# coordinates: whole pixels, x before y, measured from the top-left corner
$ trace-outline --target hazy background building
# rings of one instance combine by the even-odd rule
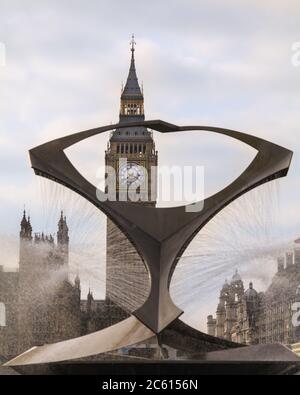
[[[300,293],[300,238],[294,242],[294,249],[286,253],[285,256],[278,257],[278,270],[272,280],[270,285],[265,292],[257,292],[254,288],[252,283],[249,284],[249,288],[245,291],[244,284],[240,275],[236,272],[229,283],[227,280],[221,289],[215,319],[211,314],[207,318],[207,330],[208,334],[234,341],[239,343],[252,344],[278,343],[289,344],[300,342],[300,323],[298,311],[299,311]]]
[[[69,279],[68,256],[69,240],[67,220],[62,211],[58,224],[58,228],[55,236],[42,233],[33,234],[30,219],[24,211],[20,226],[20,251],[19,270],[15,272],[6,271],[0,265],[0,355],[8,358],[14,356],[35,346],[76,337],[104,328],[127,317],[126,313],[112,302],[104,300],[95,300],[90,290],[86,300],[81,300],[81,291],[80,280],[77,275],[74,282]]]

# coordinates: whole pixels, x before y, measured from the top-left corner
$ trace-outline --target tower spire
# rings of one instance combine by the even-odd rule
[[[132,56],[134,56],[135,46],[136,45],[134,33],[133,32],[132,37],[130,44],[131,46]]]
[[[126,83],[121,96],[121,100],[143,100],[143,96],[138,82],[135,65],[135,56],[134,58],[135,47],[136,43],[134,39],[134,35],[132,35],[132,39],[130,43],[131,57],[131,61],[128,75]]]
[[[60,219],[59,220],[58,225],[57,240],[58,244],[64,245],[68,245],[69,241],[68,228],[66,220],[66,218],[64,215],[63,211],[61,211]]]
[[[119,119],[120,123],[126,122],[139,121],[144,121],[144,99],[143,94],[138,81],[135,64],[135,59],[134,55],[135,51],[135,46],[136,44],[134,34],[133,34],[130,42],[131,58],[128,76],[124,87],[124,89],[122,85],[121,97],[120,110],[120,117]],[[126,134],[126,129],[121,132]]]
[[[24,206],[22,221],[21,219],[20,228],[21,226],[20,232],[20,236],[21,238],[31,240],[32,236],[32,229],[29,216],[27,220],[25,207]]]

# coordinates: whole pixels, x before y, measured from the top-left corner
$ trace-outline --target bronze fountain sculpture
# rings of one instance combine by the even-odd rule
[[[195,235],[222,209],[240,196],[262,184],[287,175],[292,157],[291,151],[275,144],[251,135],[232,130],[206,126],[177,126],[160,120],[148,121],[116,124],[97,128],[73,134],[54,140],[30,150],[31,165],[36,174],[50,179],[63,185],[81,195],[109,217],[124,233],[132,243],[141,257],[148,271],[151,283],[149,294],[143,305],[136,310],[131,317],[113,326],[98,332],[78,338],[34,348],[14,359],[7,364],[11,366],[41,363],[47,363],[70,360],[107,352],[138,343],[155,336],[162,342],[173,346],[171,332],[175,330],[182,335],[181,347],[200,351],[203,341],[213,344],[215,340],[187,326],[178,318],[183,312],[173,302],[169,293],[169,285],[178,260]],[[129,202],[111,201],[99,198],[104,192],[100,191],[80,174],[67,157],[64,150],[76,143],[98,134],[124,126],[128,127],[143,126],[162,133],[178,133],[192,131],[207,131],[221,134],[238,140],[254,148],[257,152],[255,158],[241,175],[223,190],[201,202],[192,205],[202,204],[202,210],[194,210],[191,205],[167,208],[162,208],[133,204]],[[221,348],[235,347],[232,343],[224,341]],[[192,335],[193,341],[185,342],[183,337]],[[198,334],[203,335],[198,343]]]

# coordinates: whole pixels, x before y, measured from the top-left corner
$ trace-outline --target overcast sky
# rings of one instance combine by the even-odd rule
[[[49,214],[42,211],[40,183],[32,173],[27,150],[52,138],[118,121],[120,83],[126,80],[130,56],[129,46],[130,36],[134,31],[136,38],[136,62],[139,81],[144,83],[146,119],[162,119],[175,124],[199,124],[221,126],[254,134],[291,149],[295,153],[289,176],[278,183],[280,207],[280,218],[274,226],[284,240],[293,239],[300,234],[299,127],[300,89],[300,67],[294,67],[291,61],[293,43],[300,42],[300,1],[277,1],[235,0],[203,1],[197,0],[131,1],[21,0],[0,0],[0,50],[5,48],[5,65],[2,61],[4,54],[0,53],[0,225],[2,264],[12,267],[17,265],[19,223],[24,204],[31,214],[34,230],[54,232],[59,209],[64,208],[71,222],[78,211],[74,210],[72,220],[70,207],[58,207]],[[202,133],[201,135],[156,137],[160,164],[199,164],[205,166],[205,191],[207,195],[222,188],[240,174],[254,156],[252,150],[229,139]],[[107,135],[94,140],[97,144],[85,144],[80,152],[78,146],[69,152],[83,174],[93,174],[95,163],[99,165],[103,163]],[[256,263],[252,269],[240,267],[246,281],[256,277],[262,291],[269,279],[265,267]],[[225,267],[214,287],[218,288],[228,273]],[[96,222],[88,231],[95,230],[94,240],[99,236]],[[86,285],[91,280],[83,269],[81,273]],[[214,295],[210,308],[214,308],[217,301]],[[193,296],[201,300],[201,291]],[[268,195],[273,200],[273,188]],[[270,263],[271,273],[275,266]],[[198,320],[196,311],[193,320]],[[265,280],[259,283],[260,276]]]

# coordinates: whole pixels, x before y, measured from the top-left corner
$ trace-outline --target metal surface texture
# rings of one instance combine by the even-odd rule
[[[176,264],[188,245],[201,228],[222,209],[238,197],[261,184],[286,175],[289,168],[292,156],[292,152],[275,144],[251,135],[227,129],[207,126],[176,126],[160,120],[142,122],[122,123],[102,127],[81,132],[57,139],[30,150],[31,165],[37,174],[51,179],[62,184],[83,196],[107,215],[125,234],[134,245],[144,262],[150,275],[151,283],[151,288],[147,299],[141,307],[133,313],[139,320],[155,333],[159,333],[183,313],[172,301],[169,292],[169,286]],[[203,210],[191,212],[192,205],[167,208],[160,208],[127,202],[101,201],[96,197],[103,193],[90,183],[80,174],[67,157],[64,150],[76,143],[93,136],[110,130],[141,126],[165,133],[175,133],[191,131],[207,131],[221,134],[238,140],[256,149],[257,153],[254,159],[242,174],[228,186],[221,191],[203,201]]]
[[[91,334],[76,338],[55,343],[31,348],[3,365],[7,367],[35,365],[40,364],[48,364],[78,360],[85,362],[92,363],[96,361],[100,362],[111,361],[121,361],[131,356],[129,355],[111,353],[125,347],[134,346],[140,343],[144,345],[147,341],[160,346],[166,345],[175,349],[182,351],[182,355],[199,355],[207,352],[239,348],[245,346],[226,340],[210,336],[190,327],[179,319],[174,321],[158,335],[154,333],[135,317],[132,316],[127,319],[120,322],[114,325]],[[149,362],[152,358],[145,358],[141,357],[142,362]],[[131,362],[137,361],[136,355]],[[105,358],[103,354],[108,353]]]
[[[4,366],[15,366],[57,362],[82,358],[113,351],[128,346],[147,340],[156,335],[138,320],[132,316],[125,320],[102,330],[80,337],[55,343],[32,348],[6,363]]]

